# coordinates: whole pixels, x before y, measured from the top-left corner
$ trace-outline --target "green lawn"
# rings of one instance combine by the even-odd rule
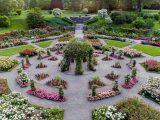
[[[11,25],[7,28],[0,28],[0,34],[3,33],[9,32],[15,30],[27,30],[28,29],[26,24],[25,19],[11,19]]]
[[[0,34],[1,34],[15,30],[28,30],[28,28],[26,24],[26,21],[27,11],[22,11],[22,14],[20,15],[15,16],[11,16],[9,17],[11,22],[11,26],[7,28],[0,28]],[[84,15],[83,13],[70,11],[63,11],[63,13],[62,17],[76,16],[83,15]],[[49,12],[45,10],[41,12],[43,13],[42,14],[46,20],[50,20],[51,19],[55,17],[53,15],[48,13]]]
[[[0,55],[3,56],[9,56],[17,54],[21,51],[25,50],[26,49],[32,49],[36,48],[31,45],[24,45],[26,46],[22,46],[13,48],[9,48],[1,50],[0,51]]]
[[[160,47],[157,47],[145,45],[136,45],[134,46],[133,47],[133,48],[139,51],[143,51],[142,52],[152,56],[160,56]]]
[[[50,46],[53,41],[45,41],[47,42],[42,42],[35,44],[43,48],[46,48]]]
[[[155,24],[153,28],[155,30],[156,30],[160,29],[160,22],[157,21],[153,24]]]
[[[112,46],[116,47],[121,48],[125,47],[129,45],[130,44],[126,42],[122,42],[113,40],[105,40],[106,44],[110,45],[108,46]]]

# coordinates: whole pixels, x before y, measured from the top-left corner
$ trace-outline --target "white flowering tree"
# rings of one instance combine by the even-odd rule
[[[56,9],[52,9],[54,10],[52,11],[54,16],[57,17],[61,17],[62,15],[62,10],[58,8],[54,8]]]
[[[108,16],[108,12],[107,9],[100,9],[102,10],[98,10],[98,16],[101,18],[106,18],[104,17]]]

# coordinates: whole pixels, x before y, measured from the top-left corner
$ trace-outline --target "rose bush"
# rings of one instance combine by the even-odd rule
[[[35,50],[29,49],[25,49],[27,50],[24,50],[19,53],[20,55],[20,56],[24,57],[28,55],[29,57],[36,56],[37,55],[37,51]]]

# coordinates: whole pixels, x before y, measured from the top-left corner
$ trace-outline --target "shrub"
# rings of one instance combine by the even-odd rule
[[[16,12],[18,15],[21,15],[22,11],[21,9],[17,9]]]
[[[111,24],[113,22],[111,18],[109,17],[105,18],[106,25],[107,24]]]
[[[63,17],[62,20],[66,22],[72,26],[73,24],[74,26],[74,22],[67,18],[68,17]]]
[[[88,25],[98,22],[98,17],[94,17],[94,18],[86,22],[85,24]]]
[[[142,17],[145,19],[150,19],[159,20],[160,16],[159,18],[159,14],[144,14]]]
[[[110,15],[111,18],[115,24],[121,24],[126,22],[126,16],[121,12],[112,12]]]
[[[146,28],[151,29],[154,25],[153,19],[148,19],[144,22],[146,22],[145,25]]]
[[[51,14],[52,14],[52,10],[49,10],[48,13]]]
[[[127,24],[128,23],[132,23],[135,19],[136,21],[137,15],[133,13],[127,13],[126,15],[125,13],[126,19]]]
[[[136,28],[140,29],[141,28],[145,28],[145,21],[142,19],[138,19],[134,21],[133,21],[132,25]]]
[[[154,17],[155,20],[159,20],[160,18],[160,14],[155,14]]]
[[[45,26],[45,22],[44,18],[40,12],[33,10],[32,11],[28,13],[27,18],[27,23],[29,28],[37,28],[44,27]]]
[[[57,75],[58,76],[55,76],[54,80],[58,81],[62,80],[61,76]]]
[[[6,16],[0,16],[0,27],[9,27],[10,25],[10,21],[8,17]]]
[[[145,119],[152,120],[159,120],[160,116],[160,112],[158,110],[154,109],[148,105],[146,104],[142,101],[137,98],[128,98],[124,100],[123,100],[116,105],[116,107],[118,111],[126,114],[126,116],[125,120],[147,120]]]
[[[149,19],[154,19],[154,15],[152,14],[147,14],[147,13],[143,15],[143,19],[148,19],[151,18]]]
[[[14,68],[14,67],[18,65],[18,61],[15,59],[7,57],[3,57],[5,58],[0,58],[0,71],[5,71],[3,72],[9,71]]]
[[[63,85],[62,87],[62,84],[59,88],[59,97],[62,98],[64,97]]]
[[[100,81],[100,77],[99,76],[95,76],[91,79],[94,81]]]
[[[54,8],[56,9],[52,9],[54,10],[52,11],[54,16],[57,17],[61,17],[62,15],[62,13],[61,9],[57,8]]]
[[[87,14],[89,12],[88,9],[89,8],[85,8],[81,11],[85,14]]]
[[[47,108],[43,110],[42,113],[42,117],[49,120],[63,120],[64,110],[63,110],[59,108]]]

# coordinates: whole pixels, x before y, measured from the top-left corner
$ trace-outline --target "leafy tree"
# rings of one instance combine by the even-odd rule
[[[44,27],[46,23],[44,18],[41,13],[40,10],[36,9],[34,9],[28,13],[27,18],[27,23],[29,28],[37,28]]]
[[[39,7],[39,0],[30,0],[29,7],[30,5],[30,9],[31,8]]]

